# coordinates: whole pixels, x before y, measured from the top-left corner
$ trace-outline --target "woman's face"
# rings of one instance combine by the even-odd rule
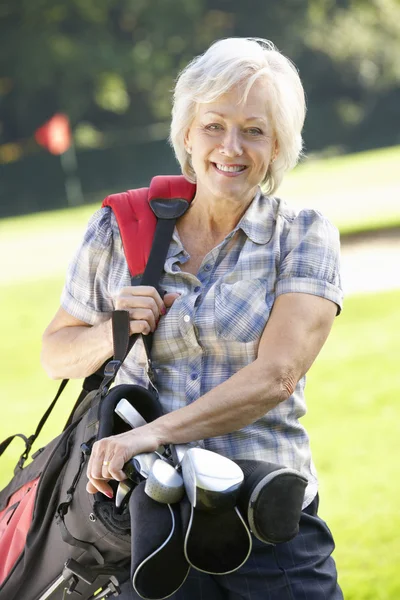
[[[268,116],[265,83],[259,79],[252,87],[245,103],[241,102],[242,91],[236,87],[211,103],[198,104],[196,115],[186,136],[186,148],[190,150],[193,168],[196,174],[198,193],[212,194],[213,198],[232,200],[248,203],[255,195],[257,187],[264,178],[275,151],[275,138],[271,120]]]

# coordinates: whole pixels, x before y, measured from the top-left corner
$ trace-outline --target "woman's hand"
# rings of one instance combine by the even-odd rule
[[[155,288],[150,286],[129,286],[121,289],[118,294],[115,300],[115,308],[118,310],[128,310],[130,317],[130,334],[136,333],[147,334],[155,331],[160,317],[166,314],[167,310],[180,295],[177,293],[165,293],[163,300]]]
[[[154,452],[160,445],[153,428],[149,425],[143,426],[118,435],[105,438],[94,443],[88,465],[87,470],[88,482],[86,488],[89,493],[95,493],[100,492],[111,498],[113,495],[112,487],[107,483],[112,479],[119,481],[124,481],[127,477],[123,470],[124,464],[131,458],[142,452]]]

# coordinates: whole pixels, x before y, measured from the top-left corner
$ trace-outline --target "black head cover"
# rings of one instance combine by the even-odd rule
[[[269,462],[253,460],[235,460],[244,472],[244,481],[240,490],[238,505],[252,532],[258,539],[266,543],[275,544],[289,541],[298,534],[299,523],[305,491],[307,484],[307,479],[298,471]]]
[[[144,419],[148,423],[163,415],[162,407],[156,395],[153,391],[142,386],[130,384],[122,384],[113,387],[101,402],[100,409],[99,427],[97,439],[101,439],[121,432],[124,430],[119,431],[115,425],[117,422],[119,428],[122,423],[121,419],[115,415],[114,411],[119,401],[124,398],[137,410]],[[127,424],[126,430],[131,429]]]
[[[151,499],[144,491],[145,481],[143,481],[133,490],[129,502],[131,521],[131,578],[134,590],[143,598],[150,600],[160,600],[169,596],[178,590],[184,582],[189,572],[190,568],[183,551],[183,537],[179,505],[161,504]]]
[[[217,511],[207,510],[200,510],[193,507],[186,496],[180,503],[185,540],[184,549],[186,558],[190,565],[196,569],[207,573],[219,575],[230,573],[242,566],[250,554],[252,547],[251,535],[241,515],[236,507],[232,507]]]

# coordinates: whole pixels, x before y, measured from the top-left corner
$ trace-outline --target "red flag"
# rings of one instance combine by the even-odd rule
[[[51,153],[56,155],[63,154],[71,145],[71,131],[68,117],[65,114],[57,113],[43,125],[35,131],[35,138],[38,144],[44,147]]]

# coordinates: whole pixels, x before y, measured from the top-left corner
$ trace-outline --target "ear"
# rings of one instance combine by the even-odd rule
[[[279,154],[279,145],[277,139],[275,139],[275,140],[272,153],[271,156],[271,162],[274,162]]]
[[[184,137],[184,143],[185,149],[188,154],[191,154],[191,150],[190,133],[190,129],[188,129]]]

